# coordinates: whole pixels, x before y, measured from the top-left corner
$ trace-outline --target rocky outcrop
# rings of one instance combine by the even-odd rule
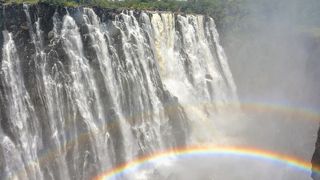
[[[312,174],[313,175],[311,175],[314,180],[320,180],[319,168],[320,166],[320,129],[318,132],[317,142],[315,144],[315,151],[312,158],[312,162],[313,170],[314,170]]]

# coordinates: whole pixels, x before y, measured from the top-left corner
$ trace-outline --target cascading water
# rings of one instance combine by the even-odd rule
[[[231,102],[237,107],[236,89],[213,19],[200,15],[177,15],[167,12],[140,12],[128,11],[110,15],[98,9],[82,8],[73,8],[67,9],[59,8],[46,12],[25,5],[15,10],[23,12],[23,18],[15,22],[6,19],[5,9],[3,10],[5,19],[4,23],[1,68],[1,83],[0,176],[4,179],[88,179],[110,168],[139,156],[170,148],[205,142],[212,143],[219,139],[216,133],[215,122],[223,110],[222,106]]]

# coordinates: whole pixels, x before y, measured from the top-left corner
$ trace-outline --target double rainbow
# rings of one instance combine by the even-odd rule
[[[312,167],[311,163],[302,160],[291,156],[280,154],[270,151],[261,150],[249,147],[225,147],[207,146],[194,146],[168,150],[141,157],[127,163],[118,166],[94,178],[95,179],[112,179],[118,175],[123,174],[148,162],[153,161],[161,160],[162,158],[177,157],[185,155],[219,155],[242,156],[250,158],[255,158],[265,160],[269,160],[286,164],[309,173],[313,172],[320,175],[320,167]],[[312,123],[318,123],[320,120],[320,113],[316,110],[311,109],[304,106],[290,106],[284,103],[274,102],[269,103],[253,102],[243,102],[239,104],[245,112],[262,113],[276,113],[293,116],[304,121],[308,121]],[[36,161],[36,160],[28,162],[26,166],[17,169],[15,173],[20,174],[25,167],[27,167],[38,161],[41,166],[51,162],[53,160],[61,153],[60,149],[53,147],[45,150],[40,154],[40,158]],[[79,133],[77,137],[70,136],[70,138],[63,153],[66,153],[69,148],[76,143],[80,144],[85,143],[89,140],[90,133],[85,131]],[[199,105],[205,104],[209,106],[214,104],[208,102],[204,102]],[[112,126],[113,121],[109,121],[105,126]],[[225,106],[229,105],[238,104],[237,102],[230,102]],[[197,106],[198,104],[189,104],[183,106]],[[130,120],[131,116],[126,118]]]
[[[202,146],[193,146],[191,147],[186,147],[168,150],[141,157],[134,160],[130,162],[123,164],[108,171],[92,179],[95,180],[108,180],[115,179],[119,176],[137,168],[149,162],[154,162],[159,161],[165,158],[186,156],[193,155],[226,155],[232,157],[238,156],[262,160],[266,160],[274,162],[279,163],[285,164],[291,167],[311,174],[312,173],[320,174],[320,167],[312,167],[311,163],[294,157],[283,154],[273,152],[269,151],[252,148],[244,147],[236,147]]]

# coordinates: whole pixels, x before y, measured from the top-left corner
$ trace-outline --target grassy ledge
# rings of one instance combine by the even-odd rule
[[[109,9],[124,9],[147,10],[153,10],[166,11],[186,13],[193,14],[201,14],[208,15],[215,18],[218,24],[225,19],[230,20],[230,17],[236,17],[235,15],[240,14],[240,5],[243,0],[192,0],[187,1],[165,0],[160,1],[156,0],[129,0],[119,1],[97,0],[0,0],[3,3],[7,5],[14,4],[28,3],[29,4],[45,3],[62,6],[71,7],[87,6],[88,7],[99,7]]]

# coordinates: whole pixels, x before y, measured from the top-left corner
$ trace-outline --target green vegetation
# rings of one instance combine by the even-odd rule
[[[4,4],[21,4],[22,3],[35,4],[39,2],[39,0],[3,0]],[[1,3],[1,0],[0,1]]]
[[[97,0],[2,0],[7,4],[18,4],[25,3],[34,4],[42,2],[56,5],[69,6],[96,6],[104,8],[113,9],[125,9],[148,10],[156,10],[178,12],[187,13],[191,13],[204,14],[209,15],[215,18],[220,23],[222,19],[226,19],[228,21],[232,20],[237,17],[240,12],[240,5],[243,0],[191,0],[187,1],[165,0],[158,1],[156,0],[129,0],[119,1]]]
[[[19,4],[24,3],[35,4],[40,2],[63,6],[70,6],[74,7],[81,6],[93,6],[112,9],[156,10],[188,13],[205,14],[214,17],[220,29],[227,27],[235,30],[248,27],[252,28],[252,24],[259,27],[266,22],[274,21],[278,21],[281,18],[285,19],[284,23],[287,23],[291,19],[299,22],[290,22],[293,23],[300,24],[306,26],[320,26],[320,0],[285,0],[281,1],[277,0],[188,0],[184,1],[174,0],[125,0],[121,1],[99,0],[0,0],[0,3],[3,2],[7,4]]]

